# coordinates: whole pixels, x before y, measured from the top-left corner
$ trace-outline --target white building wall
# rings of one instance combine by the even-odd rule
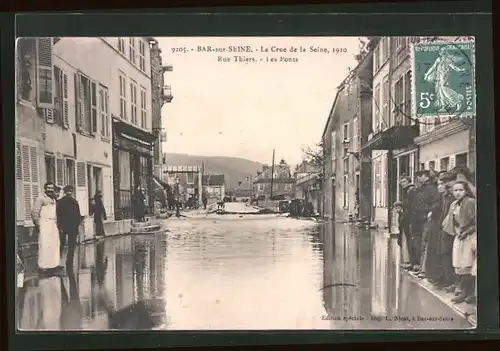
[[[372,179],[373,185],[372,204],[375,212],[373,218],[373,222],[387,222],[387,151],[383,150],[372,150]],[[383,115],[384,77],[389,77],[389,60],[382,61],[382,49],[383,39],[378,44],[378,50],[374,50],[374,55],[379,55],[380,66],[376,68],[376,61],[375,56],[373,62],[374,65],[373,70],[374,74],[373,79],[372,116],[372,128],[374,135],[379,132],[389,128],[389,116],[386,116],[384,122]],[[378,103],[376,98],[378,92]],[[384,39],[389,39],[389,37],[384,37]],[[390,51],[390,42],[389,44],[389,53]],[[379,89],[376,88],[378,84]],[[389,85],[390,88],[390,80]]]

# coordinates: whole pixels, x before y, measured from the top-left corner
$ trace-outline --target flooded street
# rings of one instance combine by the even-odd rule
[[[108,314],[97,296],[104,295],[114,310],[120,310],[138,301],[156,298],[163,299],[164,324],[160,329],[391,329],[471,328],[470,324],[446,305],[410,279],[399,269],[399,248],[395,239],[378,232],[357,229],[348,225],[325,223],[272,216],[220,216],[215,215],[197,218],[168,219],[163,223],[166,233],[144,236],[121,236],[78,247],[73,275],[40,279],[34,275],[28,277],[18,296],[20,328],[25,330],[42,329],[109,329]],[[139,318],[132,310],[127,318]],[[98,293],[97,281],[103,282]],[[423,321],[419,317],[435,319]]]

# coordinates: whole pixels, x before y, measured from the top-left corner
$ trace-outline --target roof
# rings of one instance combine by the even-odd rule
[[[224,174],[215,174],[213,175],[204,175],[203,178],[203,185],[212,186],[223,186],[225,183],[225,178]]]
[[[291,178],[274,178],[272,181],[274,183],[287,183],[285,184],[295,183],[295,179]],[[272,178],[263,178],[255,181],[254,184],[265,183],[271,183],[271,179]]]

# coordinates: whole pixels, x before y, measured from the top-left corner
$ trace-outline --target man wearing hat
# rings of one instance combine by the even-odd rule
[[[78,228],[82,220],[80,209],[77,200],[73,198],[74,187],[70,185],[63,187],[64,196],[58,201],[56,206],[57,220],[60,236],[60,255],[62,260],[64,248],[67,238],[68,246],[68,253],[66,261],[67,266],[72,265],[78,232]]]
[[[441,205],[441,198],[436,185],[431,179],[431,174],[429,170],[419,170],[415,172],[419,185],[416,189],[413,198],[413,203],[411,207],[410,220],[410,229],[413,249],[415,253],[413,265],[414,265],[414,271],[420,271],[422,268],[423,253],[425,252],[426,241],[425,232],[427,228],[426,227],[430,214],[435,212]]]

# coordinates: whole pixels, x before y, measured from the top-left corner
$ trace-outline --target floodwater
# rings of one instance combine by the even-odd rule
[[[152,328],[147,322],[148,312],[160,317],[156,330],[264,329],[463,329],[472,327],[468,322],[439,300],[408,278],[399,268],[399,249],[395,239],[378,232],[357,229],[348,225],[259,215],[214,216],[194,218],[170,218],[163,223],[166,233],[118,237],[78,247],[73,270],[64,276],[40,279],[29,275],[24,287],[18,293],[18,319],[20,330],[105,330],[117,325],[127,329]],[[148,301],[162,301],[152,308]]]

